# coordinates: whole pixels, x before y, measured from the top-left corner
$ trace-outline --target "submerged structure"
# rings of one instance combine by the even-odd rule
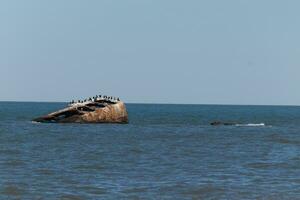
[[[97,97],[90,98],[83,101],[80,100],[76,102],[73,101],[69,103],[68,107],[32,120],[36,122],[49,123],[128,123],[128,115],[125,104],[118,98],[109,97],[105,96],[101,97],[102,96],[95,96]]]
[[[233,126],[238,124],[233,122],[228,122],[214,121],[215,122],[211,122],[210,125],[215,126],[222,126],[220,125],[229,126]]]

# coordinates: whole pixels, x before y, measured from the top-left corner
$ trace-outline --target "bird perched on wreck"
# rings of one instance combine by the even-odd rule
[[[97,101],[97,97],[82,100],[78,100],[76,103],[73,99],[69,105],[65,108],[49,114],[32,120],[36,122],[55,123],[128,123],[128,115],[125,104],[121,101],[113,101],[113,97],[103,96],[107,98]]]

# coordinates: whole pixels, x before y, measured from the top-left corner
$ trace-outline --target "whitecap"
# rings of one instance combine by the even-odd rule
[[[32,124],[41,124],[41,122],[31,121]]]
[[[265,123],[250,123],[248,124],[236,124],[236,126],[247,126],[252,127],[265,126]]]

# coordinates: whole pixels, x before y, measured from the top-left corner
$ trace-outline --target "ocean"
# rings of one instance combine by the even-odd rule
[[[171,105],[149,104],[126,104],[129,115],[130,124],[49,124],[33,123],[30,119],[67,106],[63,103],[38,103],[0,102],[0,199],[23,199],[27,200],[42,199],[160,199],[292,199],[300,199],[300,107],[286,106],[233,106],[211,105]],[[216,121],[233,122],[238,124],[231,126],[211,126],[210,122]]]

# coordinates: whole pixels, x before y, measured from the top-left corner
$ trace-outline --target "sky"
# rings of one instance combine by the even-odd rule
[[[287,105],[300,105],[300,1],[296,0],[186,0],[71,0],[1,0],[0,5],[0,101],[69,101],[73,99],[81,99],[98,94],[116,96],[129,103],[228,104]]]

